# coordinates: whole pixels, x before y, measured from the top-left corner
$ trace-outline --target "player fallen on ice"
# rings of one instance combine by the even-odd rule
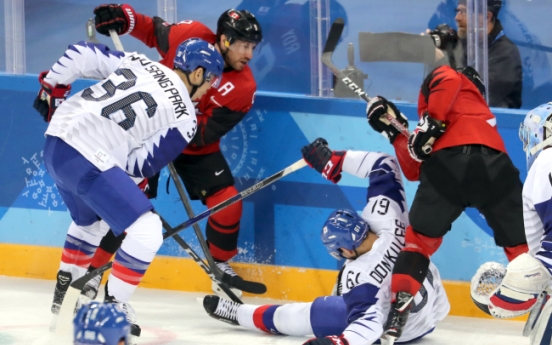
[[[69,227],[63,250],[51,312],[57,314],[70,283],[84,275],[99,244],[107,229],[100,227],[100,218],[106,221],[116,234],[128,234],[116,254],[106,291],[106,301],[123,304],[123,309],[138,285],[163,241],[161,220],[153,211],[153,205],[133,180],[150,177],[172,161],[193,138],[197,128],[194,108],[191,98],[203,95],[212,87],[218,86],[223,67],[222,57],[211,44],[199,39],[189,39],[179,46],[172,70],[139,54],[113,51],[104,45],[84,42],[71,45],[50,71],[40,73],[39,80],[42,87],[33,105],[49,124],[45,134],[44,163],[67,207],[73,221]],[[65,100],[71,88],[70,84],[80,77],[105,79]],[[133,324],[132,335],[139,335],[139,327]]]
[[[324,139],[319,138],[302,149],[304,159],[325,178],[335,183],[340,180],[342,171],[369,180],[367,203],[360,216],[354,211],[343,209],[333,211],[322,227],[321,239],[329,253],[338,260],[347,259],[338,277],[336,296],[319,297],[310,303],[292,303],[281,305],[261,305],[239,304],[213,295],[205,297],[203,303],[208,314],[214,318],[231,324],[269,333],[302,336],[313,335],[317,338],[306,341],[305,345],[361,345],[372,344],[381,337],[387,309],[391,301],[391,271],[397,256],[405,242],[405,233],[408,222],[408,211],[400,171],[395,158],[383,153],[355,151],[331,151]],[[437,268],[430,263],[422,287],[414,298],[411,321],[398,341],[403,342],[418,339],[433,331],[437,324],[448,314],[450,307]]]

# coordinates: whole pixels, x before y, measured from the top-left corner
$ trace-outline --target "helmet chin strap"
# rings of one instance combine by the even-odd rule
[[[199,87],[201,87],[206,81],[204,76],[203,81],[201,84],[197,85],[193,84],[190,79],[188,75],[192,72],[184,71],[188,84],[192,86],[192,90],[189,92],[190,98],[193,98],[193,96],[196,92]]]

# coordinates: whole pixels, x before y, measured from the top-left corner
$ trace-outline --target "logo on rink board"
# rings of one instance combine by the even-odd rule
[[[41,209],[62,211],[67,209],[61,197],[58,192],[56,185],[46,171],[43,162],[43,150],[28,157],[21,157],[24,170],[25,187],[21,193],[21,197],[23,197],[26,202],[27,207]]]
[[[240,190],[242,185],[249,185],[252,178],[255,183],[265,178],[267,173],[265,168],[261,166],[258,157],[258,137],[260,134],[259,130],[265,119],[266,110],[252,110],[245,116],[243,120],[224,136],[221,140],[220,148],[229,165],[236,180],[236,187]]]

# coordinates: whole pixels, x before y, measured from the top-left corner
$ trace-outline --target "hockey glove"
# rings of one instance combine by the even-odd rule
[[[396,107],[393,103],[380,96],[378,96],[371,99],[367,106],[367,116],[368,122],[373,129],[381,134],[389,140],[392,145],[396,138],[396,137],[402,133],[390,123],[384,115],[387,113],[399,121],[403,125],[408,129],[408,120]]]
[[[425,111],[415,130],[410,135],[408,142],[408,149],[409,153],[414,160],[421,162],[429,158],[430,154],[432,151],[432,146],[436,139],[437,139],[443,135],[445,131],[445,124],[441,121],[434,119]]]
[[[323,177],[335,183],[337,183],[341,178],[341,174],[342,166],[346,151],[333,151],[327,146],[328,144],[326,140],[322,138],[319,138],[304,147],[301,150],[304,159],[310,167],[321,173]]]
[[[71,85],[59,85],[53,86],[44,81],[44,77],[45,78],[49,71],[43,71],[39,76],[39,81],[42,86],[34,102],[33,107],[40,113],[43,118],[45,122],[50,122],[52,116],[54,112],[57,108],[66,98],[69,94],[71,89]]]
[[[104,35],[109,36],[109,30],[113,29],[117,34],[122,35],[129,33],[134,29],[136,18],[136,13],[130,5],[126,4],[121,5],[113,4],[104,4],[95,8],[93,13],[95,14],[95,24],[97,32]]]
[[[322,338],[314,338],[309,340],[302,345],[349,345],[349,342],[345,339],[343,335],[339,336],[329,336]]]

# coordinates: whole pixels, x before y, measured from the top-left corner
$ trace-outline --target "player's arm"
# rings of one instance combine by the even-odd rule
[[[413,159],[408,150],[408,137],[400,136],[394,141],[393,145],[395,149],[395,153],[398,161],[400,165],[401,169],[408,181],[418,181],[420,173],[421,162]]]
[[[41,88],[34,102],[33,106],[41,115],[45,122],[50,122],[52,115],[60,104],[66,99],[70,92],[71,88],[70,84],[80,77],[89,77],[99,79],[105,78],[118,68],[125,53],[117,51],[111,51],[106,45],[91,43],[82,41],[74,45],[70,45],[65,53],[52,67],[49,71],[42,72],[39,76],[39,80]]]
[[[144,14],[138,13],[128,4],[121,5],[109,4],[97,6],[94,11],[95,17],[96,30],[101,34],[109,36],[109,30],[114,30],[120,35],[129,34],[141,41],[151,48],[156,48],[163,58],[171,48],[170,43],[179,44],[190,37],[188,31],[193,28],[195,37],[205,38],[213,34],[210,30],[200,23],[188,20],[173,24],[168,23],[163,19],[157,16],[151,17]]]
[[[73,83],[76,79],[84,77],[99,79],[103,79],[107,77],[119,67],[122,61],[125,56],[124,52],[110,50],[108,46],[101,44],[81,41],[76,44],[70,45],[64,54],[52,67],[43,80],[47,83],[54,86],[58,84],[67,85]]]
[[[142,145],[132,150],[128,157],[126,171],[131,175],[137,177],[143,177],[147,178],[151,177],[175,159],[189,143],[192,139],[197,128],[195,118],[191,118],[180,122],[177,126],[160,130],[151,137],[146,140]]]
[[[196,134],[190,144],[197,146],[204,146],[215,142],[221,139],[225,135],[244,118],[247,112],[239,111],[234,111],[225,107],[213,108],[211,116],[203,115],[197,115],[198,125],[198,129]]]

